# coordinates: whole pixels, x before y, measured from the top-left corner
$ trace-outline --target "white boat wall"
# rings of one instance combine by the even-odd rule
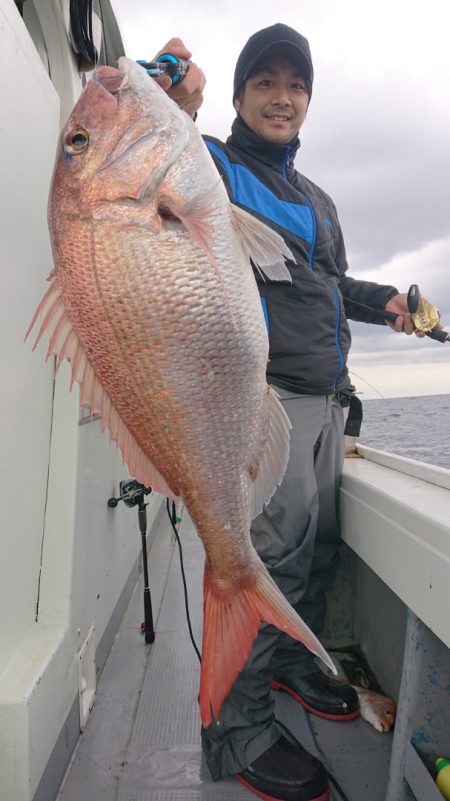
[[[328,630],[325,635],[327,645],[339,649],[354,644],[362,651],[384,692],[398,702],[397,718],[383,783],[385,791],[378,801],[443,801],[435,785],[435,758],[450,752],[450,627],[449,604],[450,570],[450,470],[359,445],[345,462],[341,493],[341,519],[344,544],[342,564],[329,598]],[[367,746],[369,750],[376,744],[369,739]],[[356,795],[351,801],[361,801]],[[334,759],[339,760],[338,748]]]
[[[0,325],[3,347],[0,411],[2,422],[0,458],[0,679],[0,801],[54,801],[76,745],[87,722],[86,736],[96,713],[88,720],[101,674],[140,571],[140,541],[136,513],[120,504],[113,510],[106,505],[127,475],[120,458],[99,430],[99,422],[79,414],[77,390],[69,394],[69,370],[63,365],[55,381],[52,360],[44,367],[45,342],[34,355],[23,337],[53,267],[46,218],[47,198],[59,129],[81,91],[83,80],[69,38],[69,0],[0,0],[0,106],[2,201],[0,225],[3,258]],[[344,550],[342,564],[330,598],[325,645],[341,651],[358,647],[363,653],[384,691],[400,702],[395,734],[380,735],[368,726],[365,744],[359,727],[352,741],[352,723],[337,725],[314,719],[333,772],[350,789],[358,770],[368,775],[365,792],[353,791],[352,801],[440,801],[433,777],[433,759],[438,756],[450,757],[450,614],[450,471],[360,446],[345,465],[341,497]],[[188,798],[230,801],[230,785],[203,785],[193,770],[189,785],[181,768],[172,787],[161,788],[156,775],[138,798],[162,801]],[[94,0],[96,37],[102,36],[102,63],[113,63],[125,51],[111,0]],[[148,496],[148,529],[161,535],[162,498]],[[112,752],[113,777],[103,785],[102,801],[115,801],[121,768]],[[86,787],[68,781],[61,797],[97,799]],[[164,595],[166,563],[150,564],[160,593]],[[147,647],[136,626],[135,636],[154,658],[173,633]],[[121,799],[134,797],[131,768]],[[122,671],[132,669],[121,655]],[[186,753],[183,745],[178,753],[182,764]],[[351,743],[345,755],[339,743]],[[162,550],[170,548],[164,532]],[[140,764],[149,764],[146,751]],[[154,725],[149,715],[144,725]]]
[[[23,338],[35,309],[46,288],[46,278],[53,266],[46,217],[48,193],[59,131],[80,92],[84,75],[78,72],[76,57],[68,41],[69,0],[25,0],[22,18],[13,0],[0,0],[1,139],[0,170],[2,189],[1,214],[2,278],[0,328],[3,345],[0,411],[2,421],[0,459],[0,640],[0,798],[4,801],[29,801],[35,797],[44,772],[58,741],[63,744],[56,754],[61,778],[80,731],[80,692],[82,713],[87,715],[95,693],[95,679],[105,661],[138,574],[140,546],[137,516],[121,504],[114,510],[107,508],[108,497],[117,495],[119,481],[128,477],[120,458],[99,431],[98,421],[79,424],[78,389],[69,395],[69,372],[65,364],[55,382],[53,357],[45,366],[46,343],[42,342],[34,354]],[[104,0],[93,9],[102,19],[110,64],[125,52],[110,0]],[[154,497],[148,509],[149,529],[160,508],[162,499]],[[89,636],[88,648],[81,649]]]

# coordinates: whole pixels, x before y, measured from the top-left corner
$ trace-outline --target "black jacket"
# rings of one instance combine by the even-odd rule
[[[232,127],[232,134],[225,144],[209,136],[204,139],[234,203],[248,210],[282,236],[295,257],[295,261],[287,264],[292,276],[292,283],[264,281],[256,275],[268,327],[270,348],[268,370],[268,382],[301,394],[329,394],[341,391],[350,384],[346,364],[351,338],[346,317],[367,322],[379,322],[370,312],[359,310],[350,303],[352,299],[377,308],[383,308],[388,300],[398,292],[397,288],[349,278],[346,274],[348,268],[343,238],[334,203],[324,191],[294,169],[293,160],[299,145],[298,137],[287,145],[275,145],[258,138],[238,115]]]

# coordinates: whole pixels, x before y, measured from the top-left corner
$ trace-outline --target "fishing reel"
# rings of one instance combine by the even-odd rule
[[[116,508],[119,502],[123,501],[128,508],[132,508],[136,506],[142,507],[144,496],[149,495],[152,491],[152,487],[146,487],[135,480],[131,479],[132,480],[121,481],[119,485],[119,497],[110,497],[107,503],[109,508]]]
[[[411,315],[414,324],[415,330],[424,332],[429,337],[438,341],[443,342],[449,341],[450,337],[449,333],[437,327],[440,321],[440,312],[434,305],[423,299],[418,286],[413,283],[408,292],[407,301],[408,309]]]
[[[427,336],[442,343],[450,342],[450,332],[444,330],[438,327],[440,320],[440,312],[435,306],[427,301],[422,297],[418,285],[411,285],[407,295],[407,306],[412,318],[414,326],[414,330],[423,332]],[[344,297],[344,301],[357,307],[371,312],[375,318],[381,321],[388,322],[395,324],[398,316],[398,313],[382,309],[378,309],[350,298]]]

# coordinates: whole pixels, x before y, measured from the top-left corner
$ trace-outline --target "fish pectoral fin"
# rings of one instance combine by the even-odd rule
[[[247,257],[254,263],[261,275],[272,281],[287,281],[292,284],[292,278],[285,264],[285,260],[296,260],[280,235],[246,211],[231,203],[234,224],[240,237],[242,246]]]
[[[249,472],[250,476],[256,475],[251,486],[251,516],[253,520],[261,512],[264,504],[269,502],[277,487],[280,484],[286,468],[289,456],[289,435],[291,424],[278,396],[273,388],[269,386],[268,391],[269,413],[269,424],[263,452],[259,464],[250,466]]]
[[[182,223],[190,233],[192,237],[208,255],[211,259],[212,255],[212,234],[208,219],[211,215],[211,204],[215,201],[207,194],[186,202],[178,203],[163,194],[158,198],[158,206],[161,213],[171,215]]]
[[[294,639],[301,642],[313,653],[321,658],[332,671],[336,672],[332,661],[316,637],[302,620],[275,584],[257,555],[254,570],[255,579],[251,586],[246,585],[242,590],[235,588],[228,596],[215,589],[214,582],[207,567],[205,568],[204,589],[204,621],[200,689],[200,706],[202,725],[207,726],[219,718],[221,706],[247,661],[262,621],[271,623]]]
[[[220,284],[224,289],[224,284],[216,258],[213,251],[211,229],[207,221],[211,211],[204,197],[201,201],[194,201],[181,209],[171,204],[170,201],[166,201],[165,206],[169,212],[179,219],[194,240],[202,249],[206,254],[208,258]]]
[[[56,356],[56,373],[63,360],[69,361],[72,372],[70,390],[76,381],[80,386],[80,407],[90,407],[91,413],[101,418],[101,432],[109,428],[109,440],[116,443],[131,474],[142,484],[174,500],[178,498],[178,493],[170,487],[136,441],[124,422],[99,378],[85,351],[66,311],[60,287],[52,274],[50,287],[44,296],[34,315],[25,337],[26,340],[38,319],[42,320],[33,349],[34,350],[45,332],[50,339],[46,356],[46,360],[51,356]]]

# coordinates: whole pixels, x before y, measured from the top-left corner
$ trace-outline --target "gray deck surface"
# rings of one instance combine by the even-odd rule
[[[142,580],[137,586],[99,683],[96,701],[85,731],[82,735],[58,797],[58,801],[205,801],[248,801],[256,797],[232,778],[213,784],[201,753],[198,703],[199,663],[188,636],[178,551],[166,514],[149,548],[149,576],[156,632],[155,643],[145,644],[140,628],[143,617]],[[350,801],[383,801],[392,735],[380,734],[362,719],[346,723],[336,723],[309,716],[294,700],[282,693],[277,693],[277,716],[297,737],[309,751],[319,756],[343,788]],[[190,612],[197,645],[201,645],[203,549],[189,518],[184,514],[180,529],[188,587]],[[333,790],[332,801],[341,801],[340,795]]]

